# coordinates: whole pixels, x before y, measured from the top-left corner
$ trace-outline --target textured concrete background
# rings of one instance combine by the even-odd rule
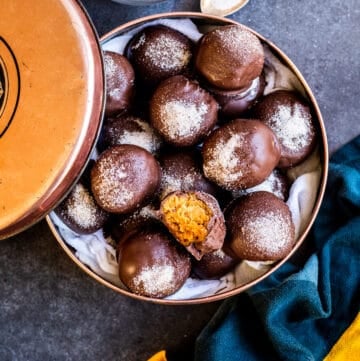
[[[0,243],[0,361],[17,360],[47,360],[142,361],[161,348],[165,348],[176,354],[178,360],[189,360],[194,339],[221,303],[184,307],[171,307],[139,302],[122,296],[98,284],[78,268],[59,247],[44,221],[23,233]],[[358,0],[299,1],[277,0],[252,0],[242,10],[231,17],[251,27],[273,41],[293,60],[312,88],[324,116],[331,152],[360,133],[359,109],[360,87],[360,4]],[[199,1],[167,1],[159,5],[144,7],[130,7],[117,4],[107,0],[82,0],[100,35],[128,20],[153,13],[178,10],[199,11]]]

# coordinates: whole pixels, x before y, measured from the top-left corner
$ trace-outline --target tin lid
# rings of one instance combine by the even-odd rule
[[[1,7],[0,26],[0,240],[19,232],[43,218],[61,199],[80,175],[91,152],[99,131],[104,105],[104,78],[101,51],[96,32],[83,8],[74,0],[35,0],[28,6],[21,0],[4,1]]]

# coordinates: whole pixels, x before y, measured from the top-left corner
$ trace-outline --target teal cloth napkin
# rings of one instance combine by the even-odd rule
[[[330,162],[328,183],[323,203],[316,221],[306,242],[310,246],[303,262],[287,262],[269,277],[246,292],[224,302],[213,318],[198,337],[195,348],[195,361],[280,360],[322,360],[359,312],[360,304],[360,135],[334,154]]]

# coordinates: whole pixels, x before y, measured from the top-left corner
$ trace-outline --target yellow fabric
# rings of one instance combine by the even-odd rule
[[[360,360],[360,312],[350,326],[343,334],[333,347],[330,352],[325,358],[324,361],[351,361]]]
[[[163,351],[160,351],[155,354],[150,358],[146,361],[167,361],[166,355],[166,351],[162,350]]]

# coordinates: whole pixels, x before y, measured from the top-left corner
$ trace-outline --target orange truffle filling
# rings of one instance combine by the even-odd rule
[[[165,223],[170,231],[180,243],[186,246],[190,245],[192,243],[204,242],[208,234],[208,225],[213,215],[211,210],[203,201],[199,199],[193,194],[172,194],[165,198],[162,205],[162,211]]]

